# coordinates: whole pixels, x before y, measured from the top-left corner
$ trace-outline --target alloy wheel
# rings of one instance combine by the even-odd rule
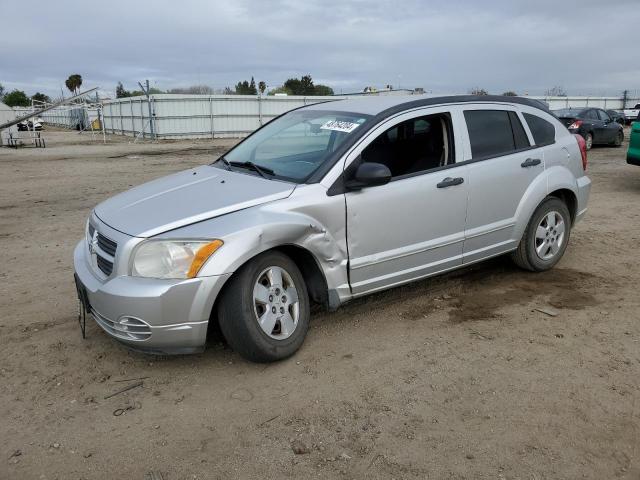
[[[565,223],[561,214],[556,211],[551,211],[544,216],[540,222],[536,230],[535,243],[535,248],[537,256],[541,259],[546,261],[550,260],[560,251],[565,239]]]
[[[298,293],[291,276],[285,269],[277,266],[271,266],[262,271],[258,276],[253,291],[253,300],[256,319],[262,331],[270,337],[277,340],[284,340],[290,337],[297,327],[300,315]]]

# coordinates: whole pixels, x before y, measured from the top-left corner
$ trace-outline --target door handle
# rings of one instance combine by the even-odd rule
[[[522,164],[521,162],[521,167],[526,168],[534,166],[541,164],[541,160],[539,159],[527,158]]]
[[[449,177],[444,178],[441,182],[437,184],[437,188],[445,188],[462,184],[465,180],[461,177],[457,177],[453,178]]]

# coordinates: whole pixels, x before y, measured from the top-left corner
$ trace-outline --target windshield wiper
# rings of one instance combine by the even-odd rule
[[[229,165],[243,168],[247,168],[255,171],[260,174],[264,178],[270,178],[266,175],[274,176],[275,172],[271,169],[267,167],[260,166],[250,161],[241,162],[233,161],[228,163],[231,164]]]
[[[216,160],[218,161],[222,161],[225,166],[227,170],[232,171],[231,165],[227,159],[223,156],[220,157]]]

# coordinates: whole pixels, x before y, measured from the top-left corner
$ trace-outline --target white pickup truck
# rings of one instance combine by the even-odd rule
[[[628,123],[635,121],[640,113],[640,104],[636,104],[634,108],[632,109],[624,109],[623,112],[627,122]]]

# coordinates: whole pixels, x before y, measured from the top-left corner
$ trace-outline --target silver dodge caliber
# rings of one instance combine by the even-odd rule
[[[559,261],[568,245],[571,228],[586,212],[591,183],[586,174],[585,146],[539,103],[522,98],[482,96],[417,97],[382,96],[316,104],[288,112],[260,128],[212,164],[164,177],[120,194],[96,206],[87,223],[85,237],[74,251],[75,275],[82,306],[108,334],[135,349],[164,354],[198,352],[204,348],[209,324],[216,321],[229,344],[247,359],[264,362],[285,358],[301,347],[308,329],[311,301],[333,309],[354,298],[444,272],[509,252],[518,266],[533,271],[547,271]]]

